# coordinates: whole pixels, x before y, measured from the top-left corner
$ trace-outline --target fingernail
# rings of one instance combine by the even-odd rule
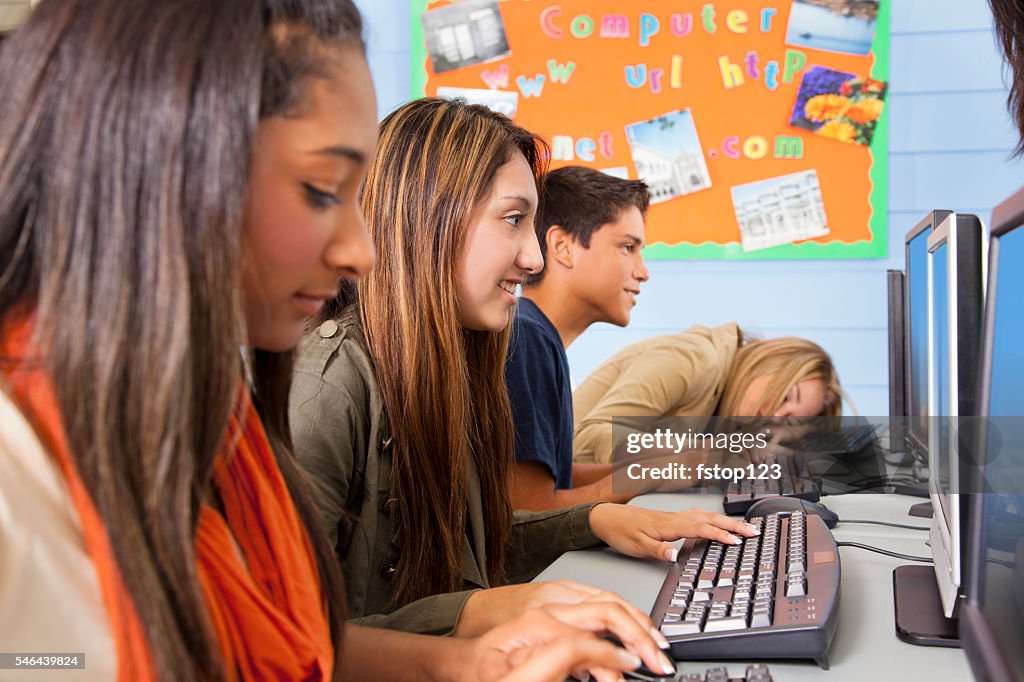
[[[583,672],[582,674],[578,675],[577,674],[577,679],[581,682],[589,682],[591,679],[591,675],[587,672]]]
[[[671,548],[666,550],[664,554],[666,560],[670,562],[674,562],[677,560],[679,551],[677,548]]]
[[[661,656],[661,661],[662,669],[665,674],[672,674],[676,672],[676,668],[669,658],[663,654]]]
[[[654,640],[661,649],[666,650],[670,648],[669,642],[659,630],[655,628],[650,628],[649,633]]]
[[[739,536],[730,535],[730,540],[731,544],[736,545],[742,544],[742,540]]]
[[[642,663],[641,659],[636,655],[624,649],[620,649],[617,653],[624,666],[628,667],[629,669],[634,670],[640,667]]]
[[[753,533],[755,535],[760,535],[761,531],[758,527],[751,524],[746,524],[746,526],[749,532]]]

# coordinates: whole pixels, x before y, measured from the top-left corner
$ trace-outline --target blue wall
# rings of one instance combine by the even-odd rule
[[[596,324],[569,348],[569,360],[577,382],[619,347],[648,336],[673,332],[695,323],[714,324],[734,320],[762,336],[799,335],[817,341],[833,355],[844,387],[861,415],[888,415],[886,300],[885,270],[903,267],[902,235],[928,211],[936,207],[975,213],[988,222],[994,205],[1024,183],[1024,165],[1009,159],[1016,137],[1005,109],[1002,63],[994,39],[987,0],[891,0],[891,83],[886,113],[890,117],[889,258],[877,260],[739,263],[719,262],[650,262],[651,280],[645,286],[628,329]],[[410,88],[410,16],[408,0],[357,0],[368,25],[368,50],[382,115],[408,99]]]

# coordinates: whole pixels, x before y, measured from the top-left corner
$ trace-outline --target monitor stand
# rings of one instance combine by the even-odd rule
[[[907,483],[895,485],[892,493],[917,497],[928,498],[930,495],[927,482],[923,483],[917,484],[907,484]]]
[[[933,510],[932,503],[929,501],[912,505],[908,513],[911,516],[926,518],[932,518],[933,514]]]
[[[915,645],[957,648],[961,646],[958,634],[958,620],[944,617],[934,570],[931,566],[905,565],[896,568],[893,572],[893,580],[896,634],[900,640]]]

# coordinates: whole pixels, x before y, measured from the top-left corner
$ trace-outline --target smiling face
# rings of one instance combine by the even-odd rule
[[[569,279],[575,296],[587,312],[589,322],[606,322],[620,326],[628,325],[632,308],[636,305],[636,297],[640,292],[640,284],[649,279],[649,273],[641,254],[645,232],[643,215],[637,207],[629,206],[621,210],[616,220],[601,226],[591,234],[589,248],[585,248],[577,241],[574,246],[572,263],[573,275]]]
[[[500,331],[509,324],[512,310],[516,302],[515,287],[523,282],[525,274],[539,271],[544,264],[533,225],[538,201],[534,175],[522,152],[515,151],[511,159],[498,169],[487,197],[474,209],[465,233],[464,242],[456,267],[456,288],[460,322],[464,328],[485,331]]]
[[[243,303],[251,347],[280,352],[297,345],[307,319],[317,313],[328,300],[335,297],[340,279],[362,277],[373,264],[373,251],[356,196],[377,142],[376,100],[366,60],[359,50],[352,48],[335,49],[327,76],[310,78],[305,97],[294,115],[271,117],[260,122],[255,144],[243,232]]]

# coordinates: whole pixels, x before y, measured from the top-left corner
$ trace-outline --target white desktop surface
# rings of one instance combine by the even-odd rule
[[[883,682],[890,680],[964,681],[973,679],[961,649],[913,646],[897,639],[894,628],[892,570],[909,562],[852,547],[841,547],[841,584],[838,625],[828,656],[831,669],[823,671],[814,662],[766,661],[776,682],[824,680],[832,682]],[[926,532],[864,524],[842,523],[842,519],[868,519],[927,526],[931,520],[908,515],[909,507],[924,499],[891,494],[853,494],[822,497],[822,502],[839,515],[840,523],[833,531],[836,541],[855,541],[910,555],[930,556]],[[606,548],[568,552],[539,575],[536,580],[569,579],[617,592],[649,614],[667,571],[667,563],[625,557]],[[654,494],[636,498],[631,504],[653,509],[679,510],[694,507],[721,512],[721,495],[693,494]],[[679,663],[680,672],[702,672],[709,666],[725,665],[733,677],[742,674],[747,661],[688,661]]]

